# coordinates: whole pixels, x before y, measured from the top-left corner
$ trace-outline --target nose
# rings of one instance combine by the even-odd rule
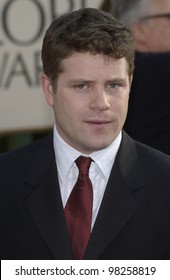
[[[107,93],[106,94],[105,90],[96,90],[96,91],[92,93],[92,97],[90,105],[91,109],[95,109],[100,111],[104,111],[109,109],[110,107],[109,97]]]

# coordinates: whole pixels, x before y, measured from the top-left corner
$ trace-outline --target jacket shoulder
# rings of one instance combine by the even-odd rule
[[[52,139],[52,135],[51,134],[46,137],[37,141],[31,143],[18,149],[4,153],[0,155],[0,174],[4,168],[5,169],[8,170],[12,168],[17,169],[17,166],[20,167],[28,165],[34,160],[39,152],[45,150],[49,149],[50,151],[53,147]]]

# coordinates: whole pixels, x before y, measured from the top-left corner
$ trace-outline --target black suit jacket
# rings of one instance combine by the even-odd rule
[[[86,259],[170,259],[169,249],[170,241],[170,158],[159,152],[134,141],[123,132],[123,139],[117,155],[97,218],[91,236],[85,256]],[[52,134],[43,140],[34,143],[17,151],[11,152],[0,156],[0,255],[1,259],[73,259],[72,251],[62,205],[57,175],[57,171],[52,142]]]
[[[134,139],[141,142],[153,147],[170,155],[170,52],[165,53],[155,53],[157,54],[137,53],[136,55],[134,76],[131,89],[129,102],[129,106],[127,118],[124,126],[124,130]]]

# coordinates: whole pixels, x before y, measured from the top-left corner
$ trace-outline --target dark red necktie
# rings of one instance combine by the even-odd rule
[[[76,161],[79,170],[79,174],[78,179],[74,187],[66,204],[65,209],[65,214],[68,227],[72,244],[73,251],[74,253],[75,259],[83,259],[90,235],[91,230],[92,208],[93,194],[92,189],[92,185],[88,175],[89,169],[91,162],[91,158],[87,157],[80,156]]]

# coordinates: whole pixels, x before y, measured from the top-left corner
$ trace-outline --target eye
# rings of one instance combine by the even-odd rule
[[[119,87],[119,84],[114,82],[110,82],[112,83],[109,83],[107,87],[108,87],[112,89]]]
[[[77,89],[82,89],[86,88],[87,85],[83,83],[79,83],[81,84],[76,84],[74,87]]]

